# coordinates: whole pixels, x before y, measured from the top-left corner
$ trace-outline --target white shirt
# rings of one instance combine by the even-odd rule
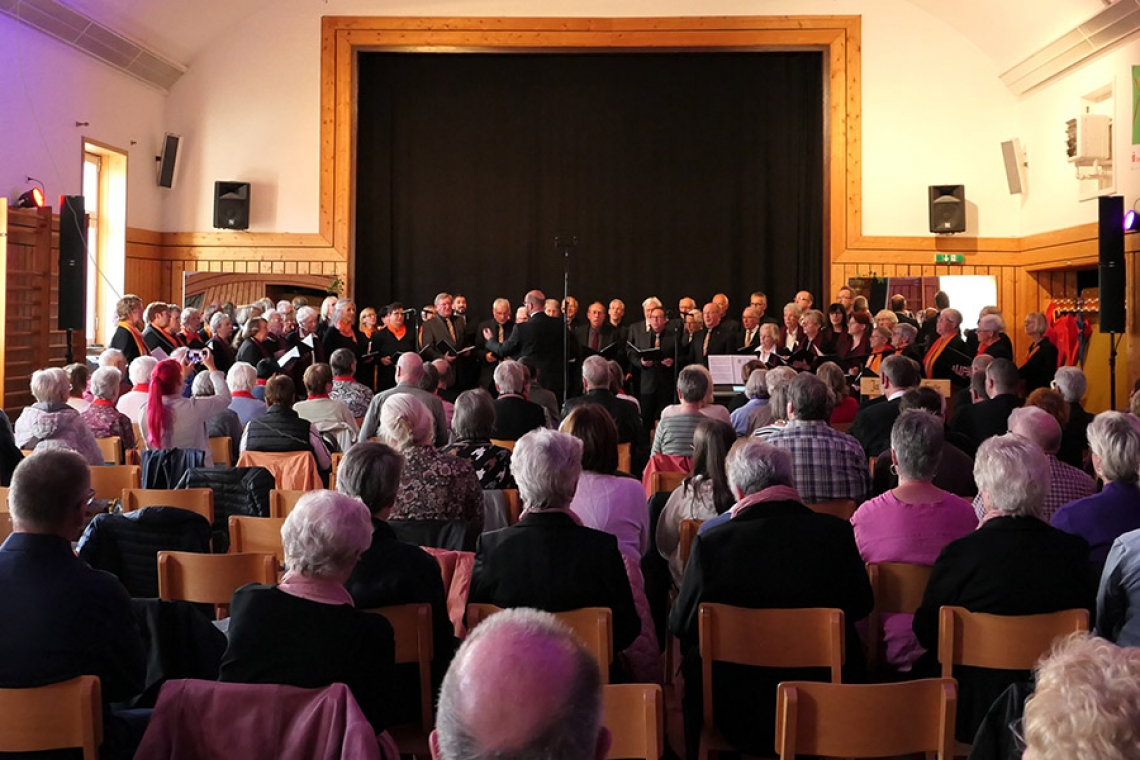
[[[162,448],[194,448],[204,451],[206,467],[214,466],[206,424],[210,418],[228,408],[232,398],[223,372],[213,370],[209,376],[215,390],[215,396],[184,398],[180,394],[183,383],[179,382],[179,394],[163,397],[163,406],[171,411],[171,425],[163,433]],[[139,410],[139,421],[144,447],[149,448],[146,409],[145,402]]]

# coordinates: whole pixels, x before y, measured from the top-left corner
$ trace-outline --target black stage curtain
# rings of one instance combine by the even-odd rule
[[[562,296],[564,258],[555,247],[555,235],[577,236],[578,246],[572,250],[570,289],[585,312],[588,302],[619,297],[626,301],[628,322],[641,317],[640,300],[655,293],[672,309],[681,296],[692,295],[700,306],[716,292],[728,293],[735,319],[754,289],[766,290],[774,316],[799,288],[811,290],[820,302],[824,237],[823,190],[823,61],[820,53],[483,54],[364,53],[359,58],[356,238],[356,296],[361,305],[380,305],[396,299],[418,308],[441,290],[467,295],[470,314],[487,319],[493,298],[505,295],[516,308],[527,290],[540,287],[550,297]]]

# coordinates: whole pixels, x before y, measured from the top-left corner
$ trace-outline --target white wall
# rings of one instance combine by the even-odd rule
[[[163,135],[164,93],[6,17],[0,14],[0,112],[0,194],[13,201],[28,188],[27,175],[43,181],[49,205],[56,206],[60,194],[82,194],[82,143],[85,138],[128,152],[128,225],[146,228],[160,228],[163,192],[156,186],[154,156],[159,152]],[[76,122],[88,122],[89,126],[75,127]]]

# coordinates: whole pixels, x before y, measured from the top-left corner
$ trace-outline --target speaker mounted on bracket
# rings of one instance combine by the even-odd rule
[[[250,183],[233,181],[216,181],[214,191],[214,216],[213,227],[222,229],[245,230],[249,228],[250,212]]]
[[[929,210],[930,232],[939,234],[964,232],[966,228],[964,185],[951,185],[947,186],[929,186]]]

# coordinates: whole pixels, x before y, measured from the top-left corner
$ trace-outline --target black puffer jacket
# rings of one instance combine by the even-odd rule
[[[215,552],[225,552],[229,545],[228,520],[230,515],[268,517],[269,513],[269,492],[276,487],[275,479],[270,471],[261,467],[206,468],[200,467],[186,471],[176,488],[209,488],[213,491]]]

